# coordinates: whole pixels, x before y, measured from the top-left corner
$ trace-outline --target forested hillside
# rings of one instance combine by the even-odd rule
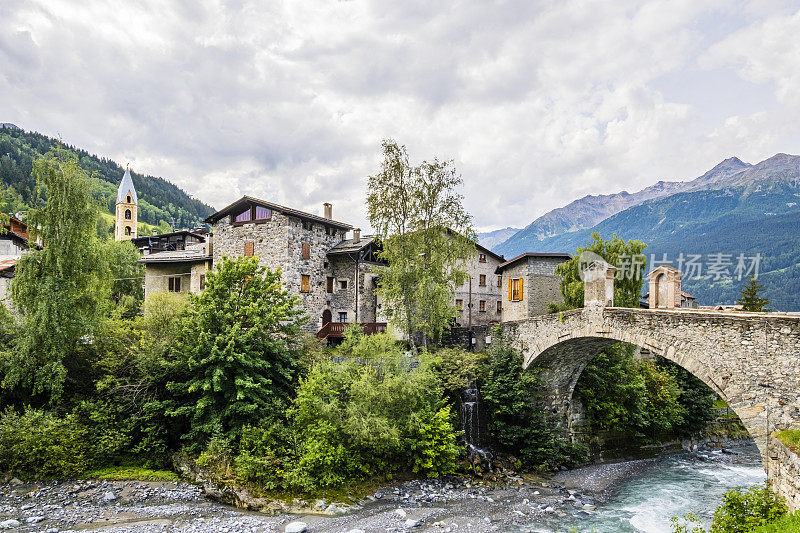
[[[59,141],[41,134],[12,128],[0,128],[0,199],[8,210],[16,210],[34,200],[35,181],[31,174],[33,160],[53,148]],[[163,178],[140,174],[130,171],[139,197],[139,221],[157,225],[162,222],[179,227],[193,227],[214,211],[210,206],[190,197],[187,193]],[[113,214],[117,188],[125,169],[112,160],[102,158],[70,145],[64,146],[78,155],[81,166],[91,175],[92,194]]]

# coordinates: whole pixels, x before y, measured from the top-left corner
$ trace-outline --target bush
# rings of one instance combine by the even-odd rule
[[[90,466],[92,454],[91,443],[86,428],[77,424],[74,417],[60,418],[41,410],[28,409],[21,414],[9,409],[0,418],[0,471],[26,478],[39,478],[72,477],[79,476]]]
[[[752,530],[752,533],[800,533],[800,513],[795,513],[783,516],[772,523],[757,527]]]
[[[686,515],[683,520],[673,517],[671,520],[674,533],[750,533],[785,532],[798,531],[797,527],[800,522],[795,515],[786,518],[786,506],[766,483],[756,486],[745,492],[735,489],[728,491],[723,497],[722,503],[715,511],[711,527],[708,532],[698,525],[689,530],[692,523],[697,523],[697,518],[692,514]]]
[[[585,461],[585,449],[566,440],[552,421],[548,420],[542,407],[539,395],[540,386],[537,375],[531,369],[524,371],[522,367],[522,355],[508,346],[494,345],[490,350],[485,380],[481,389],[488,420],[488,431],[492,446],[495,450],[518,457],[524,469],[548,469],[563,464],[577,464]]]
[[[776,432],[775,436],[778,440],[790,449],[796,453],[800,450],[800,430],[785,430],[785,431]]]

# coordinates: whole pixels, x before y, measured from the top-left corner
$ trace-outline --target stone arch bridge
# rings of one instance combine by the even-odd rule
[[[775,431],[800,428],[800,317],[776,314],[729,313],[682,310],[617,308],[592,305],[585,308],[503,324],[503,339],[521,350],[524,356],[524,367],[535,365],[540,368],[552,411],[566,430],[570,429],[572,395],[579,376],[588,362],[604,348],[619,341],[637,345],[678,364],[706,383],[736,412],[761,452],[767,474],[777,491],[785,497],[791,509],[800,509],[800,459],[772,436]]]

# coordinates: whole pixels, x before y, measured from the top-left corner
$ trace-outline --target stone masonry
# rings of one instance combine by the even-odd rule
[[[775,314],[724,313],[692,310],[613,308],[595,306],[552,315],[547,315],[503,324],[503,339],[524,353],[524,367],[535,365],[542,369],[541,376],[549,393],[551,411],[561,422],[566,431],[570,430],[572,395],[579,376],[588,362],[604,348],[616,342],[632,343],[678,364],[706,383],[735,411],[761,451],[766,470],[777,491],[784,496],[792,509],[800,509],[800,493],[798,459],[794,454],[787,455],[781,445],[770,440],[774,431],[800,428],[800,317]]]
[[[520,320],[547,313],[547,304],[551,302],[562,302],[563,298],[560,288],[560,278],[555,275],[555,270],[557,265],[569,259],[567,254],[525,254],[500,265],[497,270],[502,273],[502,322]],[[511,300],[509,296],[509,282],[515,279],[522,279],[522,299],[518,301]]]
[[[476,247],[474,253],[464,266],[469,276],[468,280],[462,285],[456,289],[454,297],[458,309],[460,301],[460,307],[456,321],[458,325],[464,327],[484,325],[500,322],[501,314],[498,310],[498,301],[502,306],[502,289],[498,281],[500,275],[496,272],[499,265],[503,262],[503,258],[482,247]],[[485,284],[480,284],[483,278]]]

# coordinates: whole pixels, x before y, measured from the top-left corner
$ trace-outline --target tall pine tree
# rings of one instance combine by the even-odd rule
[[[769,304],[769,299],[760,297],[760,294],[763,289],[763,284],[758,283],[754,275],[751,276],[741,292],[741,296],[736,302],[737,304],[742,305],[742,311],[761,312],[768,312],[771,310],[765,307]]]

